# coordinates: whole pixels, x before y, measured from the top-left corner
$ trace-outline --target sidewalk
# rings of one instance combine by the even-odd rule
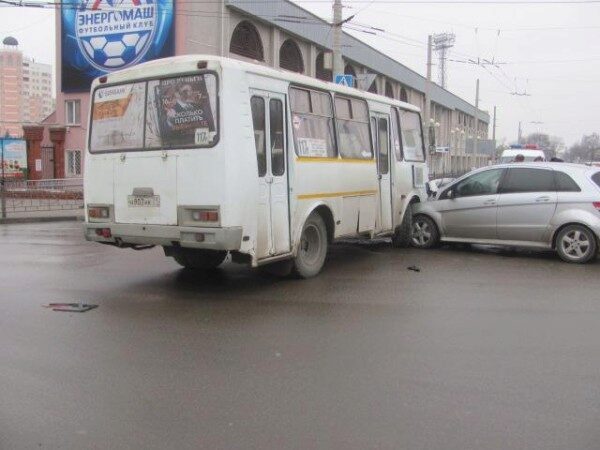
[[[84,211],[81,207],[77,209],[74,209],[39,211],[15,212],[8,212],[5,219],[0,218],[0,224],[29,223],[42,222],[65,221],[83,220],[84,216]]]

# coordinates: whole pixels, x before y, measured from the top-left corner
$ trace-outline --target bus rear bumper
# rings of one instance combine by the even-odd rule
[[[134,245],[147,245],[178,246],[192,248],[218,250],[240,250],[242,237],[242,227],[222,227],[218,228],[202,227],[186,227],[159,225],[123,224],[110,222],[96,223],[85,222],[84,227],[85,240],[121,246],[129,244]],[[98,230],[106,230],[110,230],[110,237],[107,232],[103,235]]]

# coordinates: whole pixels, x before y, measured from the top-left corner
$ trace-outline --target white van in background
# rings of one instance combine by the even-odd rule
[[[508,163],[513,162],[516,156],[520,154],[524,156],[524,162],[532,162],[541,156],[542,160],[540,161],[546,161],[546,157],[544,151],[540,149],[508,149],[503,151],[500,159],[497,163]]]

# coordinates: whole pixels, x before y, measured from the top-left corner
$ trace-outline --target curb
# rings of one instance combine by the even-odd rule
[[[10,218],[0,219],[0,225],[18,224],[37,223],[57,222],[72,221],[84,221],[83,216],[78,216],[74,215],[72,216],[67,216],[45,217],[30,217],[14,218]]]

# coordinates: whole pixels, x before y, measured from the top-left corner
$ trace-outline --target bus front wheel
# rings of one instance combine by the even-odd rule
[[[326,259],[328,242],[326,226],[321,216],[317,213],[313,212],[308,218],[303,226],[300,238],[299,247],[294,262],[294,273],[301,278],[309,278],[315,276],[321,271]]]
[[[412,209],[412,205],[408,205],[405,211],[401,225],[397,227],[393,236],[392,237],[392,243],[394,247],[399,248],[403,248],[411,246],[412,232],[412,222],[413,218]]]
[[[176,262],[187,269],[201,270],[214,268],[220,265],[225,259],[227,255],[227,251],[205,250],[200,250],[185,248],[178,248],[172,255]]]

